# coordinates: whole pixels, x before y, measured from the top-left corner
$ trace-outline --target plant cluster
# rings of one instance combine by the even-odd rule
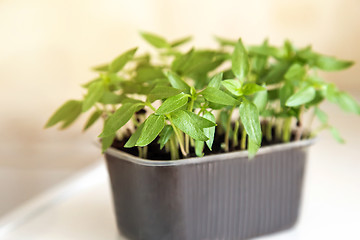
[[[294,140],[300,140],[304,134],[304,125],[303,116],[306,111],[311,111],[313,115],[318,117],[323,126],[312,131],[313,136],[319,130],[329,128],[337,140],[343,141],[336,129],[328,123],[327,115],[319,109],[319,104],[325,99],[338,105],[345,111],[360,114],[360,106],[350,95],[338,89],[334,84],[324,81],[318,74],[318,70],[329,71],[343,70],[351,66],[353,62],[340,60],[314,52],[310,46],[303,48],[295,48],[288,40],[281,47],[271,46],[266,39],[261,45],[244,47],[241,39],[234,41],[215,37],[220,46],[216,49],[206,50],[193,48],[184,52],[181,46],[192,39],[189,37],[170,42],[162,37],[142,31],[141,36],[157,50],[156,53],[136,55],[137,48],[130,49],[109,63],[93,68],[98,77],[82,86],[87,90],[82,100],[70,100],[60,107],[47,122],[46,128],[61,122],[61,129],[66,128],[85,112],[92,111],[83,129],[86,130],[99,119],[104,119],[104,127],[100,135],[103,151],[110,147],[115,139],[126,140],[125,148],[138,147],[140,157],[146,158],[147,146],[157,139],[158,147],[171,153],[171,159],[186,158],[192,150],[198,156],[202,156],[205,148],[212,149],[214,141],[215,131],[223,133],[223,150],[228,152],[231,147],[247,148],[250,156],[254,156],[261,145],[262,140],[289,142],[294,129]]]

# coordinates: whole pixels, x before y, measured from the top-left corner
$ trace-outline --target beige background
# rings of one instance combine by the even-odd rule
[[[183,0],[179,1],[159,0],[134,0],[130,1],[112,0],[0,0],[0,179],[0,214],[7,212],[20,203],[73,173],[78,169],[100,158],[99,151],[90,144],[97,134],[96,127],[85,135],[79,130],[84,121],[80,121],[66,132],[59,132],[54,129],[44,131],[42,127],[53,110],[69,98],[78,98],[83,92],[78,85],[94,77],[88,67],[110,60],[124,50],[136,46],[148,48],[138,35],[138,30],[145,30],[160,34],[170,39],[190,35],[195,35],[194,44],[204,46],[215,46],[212,35],[218,35],[234,39],[240,37],[247,43],[259,43],[267,36],[273,44],[281,44],[286,37],[297,45],[304,46],[311,43],[315,49],[321,52],[360,62],[360,0],[307,0],[303,1],[277,0],[257,0],[247,1],[225,0]],[[349,90],[358,98],[360,91],[360,63],[345,72],[331,74],[327,79],[337,82],[342,89]]]

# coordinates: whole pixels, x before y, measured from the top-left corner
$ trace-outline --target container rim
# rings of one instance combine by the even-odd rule
[[[246,150],[229,152],[225,153],[215,154],[202,157],[193,157],[184,159],[174,160],[150,160],[141,158],[111,147],[112,148],[107,149],[105,153],[139,165],[148,166],[177,166],[182,165],[197,164],[207,162],[221,161],[232,159],[235,157],[248,157],[248,151]],[[282,143],[269,146],[261,147],[255,156],[291,149],[300,148],[304,148],[312,145],[317,142],[318,138],[312,138],[286,143]],[[100,141],[95,141],[95,144],[99,147],[101,147]]]

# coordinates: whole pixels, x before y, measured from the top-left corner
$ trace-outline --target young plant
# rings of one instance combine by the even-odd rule
[[[220,46],[216,49],[206,50],[192,48],[184,52],[178,48],[190,41],[190,37],[177,40],[171,42],[157,35],[141,32],[142,37],[157,50],[156,54],[137,54],[137,48],[128,50],[109,63],[93,68],[98,76],[93,80],[83,85],[87,93],[82,100],[69,100],[56,111],[44,127],[50,127],[60,123],[61,130],[69,127],[81,114],[91,111],[89,118],[85,125],[84,131],[101,118],[105,121],[100,135],[103,152],[112,145],[114,141],[123,142],[123,150],[130,148],[137,148],[139,157],[146,158],[149,151],[154,151],[154,147],[170,153],[171,159],[185,158],[195,154],[200,157],[216,148],[217,153],[240,149],[247,149],[250,157],[254,156],[264,141],[271,143],[286,142],[314,136],[320,130],[329,128],[339,142],[343,141],[336,129],[328,123],[327,115],[319,109],[319,104],[325,100],[337,104],[345,111],[360,114],[360,106],[350,95],[338,89],[334,84],[326,82],[318,75],[317,71],[336,71],[345,69],[351,66],[354,62],[341,60],[315,52],[309,47],[297,49],[289,41],[285,41],[282,47],[271,46],[266,39],[261,45],[244,47],[241,39],[233,41],[216,37]],[[304,127],[303,114],[310,110],[323,125],[309,134],[304,135]]]

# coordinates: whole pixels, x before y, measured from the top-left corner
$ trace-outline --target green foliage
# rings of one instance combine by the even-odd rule
[[[100,135],[103,152],[110,147],[115,139],[125,142],[124,148],[138,147],[140,157],[146,157],[146,145],[157,144],[162,151],[170,151],[172,159],[189,156],[190,152],[200,157],[204,155],[204,148],[214,149],[215,133],[223,139],[216,141],[225,152],[231,149],[247,149],[250,158],[254,157],[261,146],[263,136],[276,142],[281,141],[298,140],[302,138],[302,116],[308,111],[313,112],[321,123],[320,130],[328,128],[337,141],[344,142],[339,133],[329,122],[328,116],[318,107],[325,99],[339,106],[344,111],[360,115],[360,105],[354,98],[319,77],[318,71],[336,71],[345,69],[354,64],[350,61],[341,60],[314,52],[311,47],[297,48],[287,39],[281,47],[272,46],[267,39],[259,45],[245,46],[240,38],[238,41],[214,37],[221,47],[212,49],[185,48],[191,37],[185,37],[170,41],[158,35],[146,32],[140,32],[143,39],[157,50],[156,54],[140,53],[136,47],[126,51],[108,63],[91,68],[97,76],[83,85],[85,93],[82,100],[69,100],[52,115],[46,124],[46,128],[59,124],[61,129],[67,128],[84,112],[90,112],[84,127],[85,131],[100,119],[103,119],[104,126]],[[298,126],[291,130],[291,123],[296,121]],[[290,139],[292,130],[296,139]],[[319,131],[315,129],[310,136],[314,135]],[[271,135],[275,127],[275,136]]]

